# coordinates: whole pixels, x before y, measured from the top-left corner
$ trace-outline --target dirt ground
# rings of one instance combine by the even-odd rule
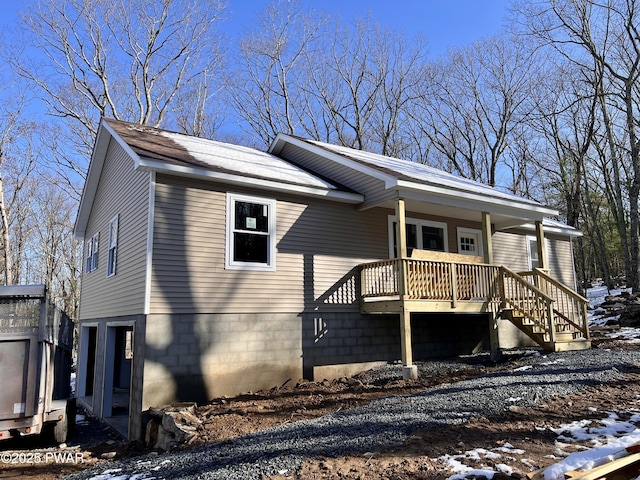
[[[561,445],[556,443],[557,435],[549,429],[574,420],[606,418],[606,412],[640,411],[640,371],[628,373],[623,381],[585,389],[580,394],[569,397],[555,397],[529,410],[516,406],[492,418],[474,418],[462,425],[430,431],[417,432],[403,445],[363,454],[334,458],[314,457],[306,461],[299,471],[277,476],[271,480],[298,479],[445,479],[453,474],[440,457],[480,448],[500,454],[500,459],[493,455],[464,463],[478,468],[503,464],[504,473],[495,474],[494,479],[521,478],[529,472],[559,461],[562,456],[584,447],[577,445]],[[284,386],[231,398],[220,398],[197,408],[197,416],[203,421],[188,448],[197,444],[227,440],[279,424],[311,418],[362,405],[382,396],[412,394],[436,385],[453,382],[498,369],[511,369],[527,363],[524,358],[505,364],[471,369],[450,374],[410,381],[389,381],[378,384],[364,384],[356,378]],[[110,458],[123,458],[150,452],[141,445],[124,443],[111,429],[89,418],[79,424],[76,437],[65,446],[57,447],[32,439],[0,443],[0,479],[11,478],[52,480],[94,466]],[[595,347],[617,349],[640,348],[637,344],[594,340]]]

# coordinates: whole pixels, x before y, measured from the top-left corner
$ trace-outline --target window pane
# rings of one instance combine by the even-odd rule
[[[475,253],[476,251],[475,239],[471,237],[461,237],[460,240],[460,248],[461,252],[468,253]]]
[[[234,261],[246,262],[267,263],[268,261],[268,236],[264,235],[258,235],[242,233],[234,233]]]
[[[539,262],[537,244],[537,240],[533,239],[529,240],[529,247],[531,264],[531,268],[539,268]]]
[[[423,249],[428,250],[445,251],[444,244],[444,232],[442,228],[426,226],[422,226],[423,245]]]
[[[249,230],[261,232],[268,232],[268,205],[239,201],[235,203],[235,229],[240,230]]]
[[[413,250],[413,249],[418,247],[417,225],[413,224],[406,224],[407,248],[408,252]]]

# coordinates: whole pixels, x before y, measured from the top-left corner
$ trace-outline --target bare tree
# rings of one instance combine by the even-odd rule
[[[432,153],[438,153],[440,158],[436,160],[440,167],[456,172],[462,176],[494,186],[498,184],[498,171],[519,124],[526,120],[530,107],[527,101],[538,79],[535,74],[536,56],[534,51],[505,37],[492,37],[478,42],[469,47],[452,51],[437,63],[434,76],[429,82],[416,106],[413,120],[422,125],[424,135],[433,146]]]
[[[612,160],[617,161],[618,151],[624,151],[626,157],[620,165],[627,168],[627,178],[619,180],[621,184],[626,184],[628,200],[626,207],[629,217],[628,231],[620,216],[618,223],[621,238],[628,237],[628,256],[625,260],[627,284],[637,291],[640,286],[638,271],[640,213],[638,203],[640,196],[640,140],[637,132],[640,102],[638,86],[640,75],[640,4],[635,0],[606,0],[600,3],[593,0],[549,0],[533,4],[522,2],[515,10],[520,14],[525,33],[550,46],[573,63],[592,73],[593,84],[601,86],[599,96],[623,114],[624,123],[619,126],[625,145],[623,150],[611,150]],[[612,136],[613,129],[610,125],[608,131],[610,145],[622,148],[623,144]]]
[[[327,19],[315,13],[303,11],[298,1],[281,1],[272,2],[260,16],[256,28],[247,32],[240,42],[240,58],[234,74],[234,81],[231,85],[231,99],[237,113],[255,135],[267,146],[278,133],[297,134],[301,128],[305,107],[305,91],[307,87],[305,61],[322,31]]]
[[[37,48],[38,56],[31,56],[28,48],[14,48],[8,58],[15,71],[32,85],[47,107],[47,113],[63,121],[65,138],[49,146],[57,152],[51,157],[58,167],[71,177],[84,175],[100,116],[106,116],[152,126],[172,126],[178,123],[173,110],[177,100],[192,105],[197,124],[192,130],[202,132],[205,118],[202,114],[210,100],[220,56],[214,27],[222,12],[222,3],[218,1],[176,0],[144,0],[137,2],[118,0],[66,0],[58,2],[39,1],[23,15],[25,38],[20,41]],[[183,94],[186,88],[205,91],[204,97],[194,97]],[[180,118],[183,127],[187,120]]]
[[[337,22],[325,48],[316,50],[317,54],[309,58],[309,76],[312,82],[312,90],[332,132],[327,136],[335,138],[340,144],[359,149],[368,149],[387,155],[400,155],[406,148],[407,141],[402,128],[402,123],[409,118],[408,112],[410,104],[423,93],[419,89],[425,68],[426,43],[419,37],[410,43],[404,35],[381,27],[367,19],[357,20],[353,29],[346,28]]]
[[[14,251],[11,235],[12,227],[12,210],[18,206],[17,199],[34,166],[34,158],[28,150],[30,145],[28,140],[32,131],[31,125],[25,122],[22,115],[25,103],[25,97],[14,92],[5,92],[0,102],[0,228],[2,232],[0,244],[2,248],[2,258],[3,284],[10,285],[17,281],[19,268],[20,248]]]

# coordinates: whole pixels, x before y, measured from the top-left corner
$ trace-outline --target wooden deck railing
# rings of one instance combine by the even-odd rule
[[[539,269],[528,272],[516,273],[506,267],[477,263],[410,258],[382,260],[361,265],[361,297],[363,302],[382,302],[383,308],[388,308],[387,300],[412,301],[450,302],[450,308],[458,308],[458,302],[492,303],[496,310],[508,311],[508,317],[541,345],[567,341],[568,336],[573,340],[590,340],[587,317],[588,301]]]
[[[368,263],[361,266],[361,290],[363,298],[386,297],[403,295],[411,299],[416,299],[454,302],[469,300],[480,300],[489,301],[497,299],[499,295],[499,267],[485,264],[444,261],[438,261],[404,258],[406,259],[392,259]],[[404,281],[399,281],[399,272],[404,273]]]
[[[389,259],[360,265],[361,274],[361,298],[386,297],[395,296],[399,295],[398,271],[400,263],[398,259]]]
[[[589,301],[574,291],[559,282],[540,269],[533,269],[535,270],[524,272],[520,272],[519,275],[530,283],[534,285],[555,301],[553,306],[555,330],[558,332],[574,330],[580,331],[585,340],[590,340],[587,312]]]
[[[503,309],[513,309],[517,315],[526,318],[529,323],[533,324],[534,328],[533,333],[548,337],[548,341],[555,342],[555,331],[551,327],[554,316],[553,309],[554,300],[544,292],[518,274],[503,266],[502,271],[500,288],[502,297]]]

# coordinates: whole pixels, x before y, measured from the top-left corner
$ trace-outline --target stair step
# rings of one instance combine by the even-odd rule
[[[571,341],[565,342],[561,342],[555,341],[555,347],[551,350],[558,351],[564,351],[585,350],[591,348],[591,342],[586,340],[575,340]]]
[[[556,332],[554,336],[555,341],[558,342],[564,342],[573,341],[574,339],[573,332]]]

